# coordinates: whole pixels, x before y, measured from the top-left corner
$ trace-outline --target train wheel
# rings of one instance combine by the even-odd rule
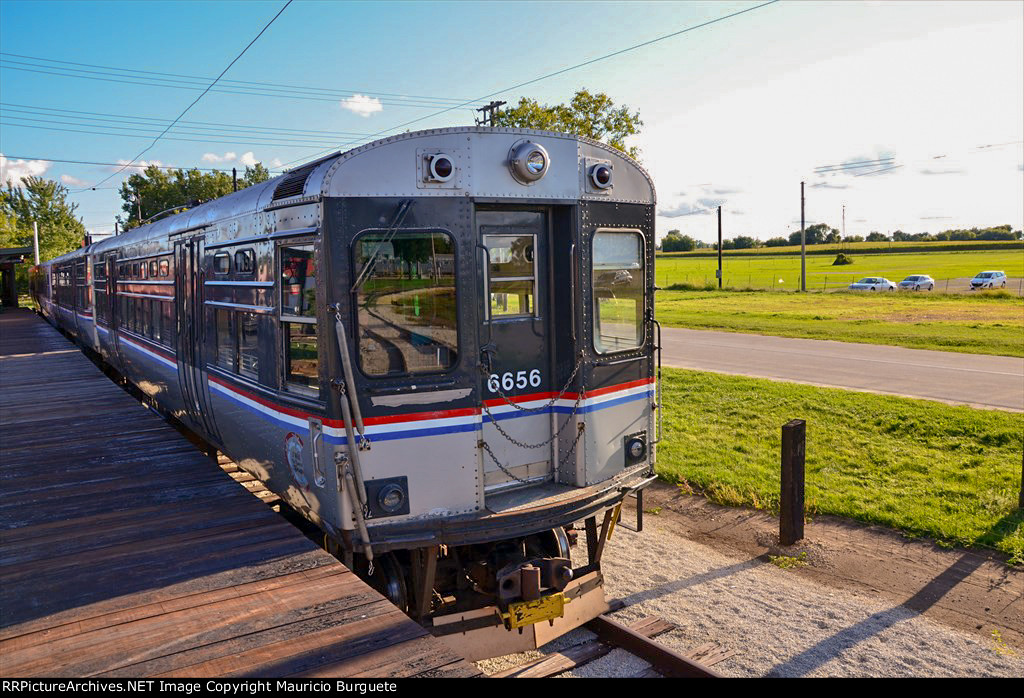
[[[369,565],[365,559],[360,559],[356,565],[359,577],[383,595],[403,612],[409,612],[409,599],[408,590],[402,566],[393,553],[386,553],[374,559],[373,564],[373,573],[369,575]]]

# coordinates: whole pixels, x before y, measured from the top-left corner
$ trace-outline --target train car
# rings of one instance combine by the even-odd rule
[[[622,501],[651,483],[657,438],[658,325],[654,319],[654,187],[644,169],[620,151],[582,137],[534,130],[472,127],[408,132],[309,163],[267,181],[52,260],[35,269],[32,287],[43,315],[96,352],[158,405],[234,460],[324,532],[325,546],[411,615],[472,659],[539,645],[605,610],[600,554],[617,521]],[[566,527],[583,521],[590,553],[586,564],[572,566]]]

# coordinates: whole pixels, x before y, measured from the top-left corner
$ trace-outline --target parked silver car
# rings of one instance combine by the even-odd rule
[[[1005,289],[1007,280],[1005,272],[1001,271],[985,271],[976,275],[970,282],[970,287],[972,290],[989,289],[1000,287]]]
[[[885,278],[881,277],[866,277],[848,286],[849,290],[872,291],[896,291],[896,284]]]
[[[933,290],[935,283],[934,279],[927,275],[912,275],[907,277],[897,285],[899,290]]]

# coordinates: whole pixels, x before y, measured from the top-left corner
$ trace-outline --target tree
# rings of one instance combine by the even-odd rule
[[[270,180],[270,172],[260,161],[251,166],[246,166],[242,181],[239,185],[240,189]]]
[[[788,246],[790,243],[789,239],[782,237],[774,237],[765,241],[764,246],[769,247],[773,247]]]
[[[865,240],[868,242],[886,242],[890,239],[887,236],[876,231],[871,231]]]
[[[565,132],[601,141],[635,158],[640,154],[636,146],[626,147],[625,138],[638,134],[643,123],[638,112],[631,113],[627,106],[615,107],[612,99],[605,93],[592,94],[584,88],[576,92],[569,104],[541,105],[534,99],[522,97],[516,106],[494,114],[492,123],[496,126],[526,128]]]
[[[670,230],[663,239],[661,245],[662,252],[692,251],[696,245],[695,239],[687,235],[681,235],[679,230]]]
[[[738,236],[733,239],[735,249],[750,249],[758,247],[761,245],[760,240],[750,236]]]
[[[17,188],[8,180],[5,190],[0,190],[0,247],[31,247],[33,243],[33,222],[38,223],[40,258],[45,261],[66,253],[82,245],[86,231],[80,219],[76,216],[77,204],[67,202],[68,189],[56,181],[28,176]],[[27,288],[27,265],[17,265],[17,281],[20,288]]]
[[[233,192],[232,176],[226,172],[215,171],[206,173],[197,169],[181,170],[164,170],[152,165],[141,173],[133,173],[122,183],[120,193],[123,202],[122,209],[125,215],[122,221],[125,230],[135,227],[149,218],[161,212],[178,213],[200,203],[210,201]],[[243,175],[238,181],[239,189],[269,180],[271,174],[260,162],[252,166],[247,166]]]

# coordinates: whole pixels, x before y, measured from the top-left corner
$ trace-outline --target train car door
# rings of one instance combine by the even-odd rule
[[[552,475],[552,437],[551,390],[552,354],[550,336],[549,279],[548,275],[549,219],[547,211],[537,210],[479,208],[475,214],[480,253],[483,261],[484,317],[479,338],[486,374],[482,379],[483,412],[482,423],[484,478],[485,493],[547,481]]]
[[[179,384],[188,419],[196,427],[220,443],[211,408],[206,367],[206,329],[204,301],[204,288],[205,274],[203,266],[205,236],[199,235],[175,241],[175,300],[177,319],[177,369]]]

